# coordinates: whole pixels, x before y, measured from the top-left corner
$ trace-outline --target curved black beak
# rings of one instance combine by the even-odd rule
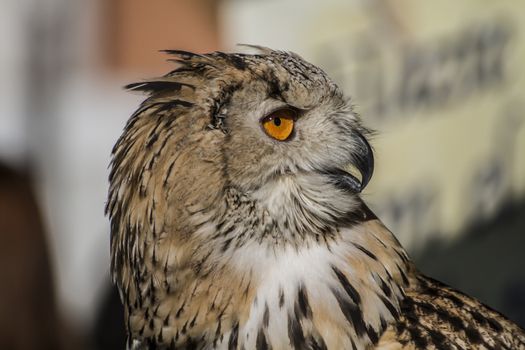
[[[368,184],[373,174],[374,166],[374,157],[372,148],[364,136],[360,133],[356,131],[356,149],[353,158],[353,165],[361,175],[361,180],[358,180],[353,174],[341,169],[332,169],[326,172],[337,186],[344,190],[349,190],[356,193],[360,193]]]
[[[374,168],[374,158],[373,151],[370,145],[366,139],[362,134],[358,132],[356,136],[358,141],[358,150],[355,156],[355,165],[361,175],[361,185],[359,191],[360,192],[366,187],[370,180],[373,174]]]

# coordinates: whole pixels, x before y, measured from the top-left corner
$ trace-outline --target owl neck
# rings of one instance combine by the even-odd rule
[[[339,222],[328,234],[303,231],[299,245],[282,239],[281,224],[277,224],[268,211],[258,207],[256,202],[237,193],[229,193],[228,208],[220,213],[195,212],[194,218],[198,228],[191,240],[174,242],[166,245],[166,263],[154,265],[137,290],[128,291],[129,329],[132,337],[141,345],[144,341],[184,348],[197,344],[206,344],[211,348],[263,348],[284,349],[293,348],[364,349],[376,342],[387,326],[398,317],[399,303],[410,274],[411,263],[395,238],[358,198],[346,219]],[[156,281],[166,281],[157,286]],[[154,256],[160,253],[152,250]]]
[[[213,305],[218,294],[224,303],[225,314],[211,326],[215,331],[229,322],[231,330],[223,335],[223,339],[237,339],[240,348],[256,348],[264,343],[276,349],[293,347],[297,349],[323,347],[331,349],[363,349],[376,342],[388,324],[398,317],[399,307],[412,267],[406,253],[393,235],[357,196],[339,204],[324,208],[306,207],[293,198],[293,188],[282,186],[289,192],[281,193],[278,200],[265,202],[232,190],[228,194],[228,205],[215,226],[207,226],[201,231],[203,242],[199,250],[205,253],[207,262],[201,270],[204,276],[214,276],[214,284],[223,284],[230,292],[219,291],[207,301]],[[315,202],[320,203],[323,198],[334,198],[316,190]],[[304,194],[309,190],[303,186],[297,193]],[[274,186],[272,194],[277,193]]]
[[[249,280],[250,299],[246,300],[243,314],[236,316],[241,321],[237,333],[245,348],[256,348],[257,344],[266,343],[275,348],[289,348],[291,343],[296,349],[317,348],[311,344],[317,344],[318,348],[341,349],[364,348],[377,342],[387,325],[398,317],[400,301],[404,294],[403,289],[408,283],[411,264],[405,252],[394,237],[362,202],[346,225],[338,227],[329,239],[316,240],[314,234],[300,246],[287,245],[280,247],[264,242],[244,245],[233,251],[227,267],[243,280]]]

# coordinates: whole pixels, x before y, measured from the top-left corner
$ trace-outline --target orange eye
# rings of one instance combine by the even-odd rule
[[[284,141],[288,139],[292,133],[294,128],[294,124],[296,119],[296,112],[290,109],[281,109],[274,112],[262,119],[262,125],[266,133],[271,137],[275,139],[280,141]]]

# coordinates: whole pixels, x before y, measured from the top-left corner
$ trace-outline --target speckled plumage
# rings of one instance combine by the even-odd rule
[[[319,69],[294,54],[262,48],[255,55],[214,53],[203,55],[169,50],[180,66],[162,78],[130,85],[129,89],[146,91],[149,96],[129,120],[113,151],[107,212],[111,220],[111,271],[124,303],[129,349],[525,349],[525,331],[479,302],[418,273],[398,241],[360,199],[351,175],[341,170],[353,165],[363,175],[360,186],[364,187],[372,170],[373,156],[365,138],[369,134],[338,87]],[[262,117],[283,106],[299,112],[293,136],[283,143],[267,136],[259,124]]]

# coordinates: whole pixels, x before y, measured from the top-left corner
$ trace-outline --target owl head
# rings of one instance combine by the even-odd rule
[[[129,85],[130,90],[148,92],[147,98],[129,120],[113,151],[107,209],[112,221],[112,242],[114,270],[126,259],[130,260],[137,242],[164,235],[208,244],[212,236],[228,237],[223,231],[228,222],[247,225],[256,233],[244,235],[243,240],[268,238],[273,242],[298,242],[298,238],[317,237],[351,216],[358,200],[358,194],[367,184],[373,172],[373,153],[366,139],[367,131],[336,84],[319,68],[305,61],[296,54],[257,47],[257,54],[227,54],[219,52],[201,55],[182,51],[166,51],[179,66],[163,77]],[[210,233],[196,239],[196,234],[204,225]]]

